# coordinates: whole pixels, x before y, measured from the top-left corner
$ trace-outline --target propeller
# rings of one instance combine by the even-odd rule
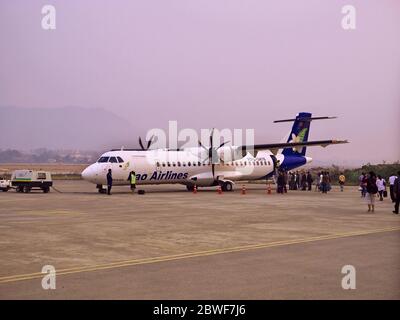
[[[145,148],[144,148],[140,135],[139,138],[139,143],[142,150],[147,151],[150,147],[153,142],[154,134],[147,143],[147,147]]]
[[[208,154],[208,155],[207,159],[203,160],[203,163],[207,161],[211,162],[212,170],[212,174],[215,181],[215,164],[217,164],[222,160],[219,158],[218,151],[221,147],[228,143],[229,141],[224,142],[219,145],[218,147],[214,147],[214,136],[213,138],[214,131],[214,127],[211,131],[209,139],[210,143],[208,148],[203,145],[200,140],[198,142],[199,146],[206,150]]]

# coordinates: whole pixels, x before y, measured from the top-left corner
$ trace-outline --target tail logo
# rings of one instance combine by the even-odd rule
[[[297,137],[294,133],[292,133],[291,137],[292,139],[288,142],[291,143],[300,143],[304,141],[304,138],[308,129],[309,128],[304,128],[298,133]],[[293,147],[292,149],[294,152],[301,153],[303,148],[302,146],[296,146],[298,147]]]

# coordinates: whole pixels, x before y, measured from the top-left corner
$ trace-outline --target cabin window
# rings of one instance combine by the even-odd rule
[[[174,163],[173,161],[172,166],[175,167],[176,165],[175,161]]]
[[[167,166],[170,167],[171,165],[171,163],[169,162],[167,162]]]
[[[201,162],[198,162],[198,166],[201,166]]]
[[[163,162],[162,165],[164,167],[167,165]]]
[[[156,164],[157,167],[160,167],[160,163],[158,161]]]
[[[98,163],[104,163],[108,162],[109,158],[110,157],[101,157],[98,161]]]
[[[125,161],[120,157],[118,156],[117,158],[119,163],[123,163]]]
[[[177,166],[180,167],[181,166],[181,162],[177,162]]]
[[[191,164],[192,163],[188,162],[188,166],[191,166]]]
[[[184,168],[186,165],[186,163],[184,162],[182,164]]]
[[[193,162],[193,166],[196,166],[196,164],[197,163]]]
[[[44,172],[38,172],[37,175],[37,179],[44,180],[46,179],[46,173]]]

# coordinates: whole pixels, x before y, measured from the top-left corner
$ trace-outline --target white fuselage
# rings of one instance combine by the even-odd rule
[[[106,175],[110,168],[112,171],[113,185],[129,185],[128,177],[130,172],[134,171],[136,175],[136,182],[138,185],[155,184],[167,184],[176,183],[188,185],[207,186],[215,185],[215,181],[220,181],[255,180],[264,178],[274,172],[273,155],[268,151],[259,151],[256,158],[249,154],[233,161],[226,162],[221,162],[215,165],[214,178],[212,172],[212,166],[209,160],[204,161],[198,157],[198,148],[190,148],[180,151],[160,150],[136,151],[122,150],[105,152],[97,162],[86,168],[82,173],[82,177],[86,180],[99,185],[107,185]],[[280,154],[275,157],[282,163],[284,156]]]

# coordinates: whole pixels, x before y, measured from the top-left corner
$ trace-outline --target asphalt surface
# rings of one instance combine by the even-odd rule
[[[201,190],[196,194],[186,192],[182,186],[158,186],[146,187],[147,193],[142,196],[130,194],[125,187],[115,188],[112,196],[97,194],[92,185],[82,181],[56,181],[56,188],[64,192],[21,194],[10,192],[0,194],[0,245],[1,249],[0,272],[0,299],[400,299],[400,217],[393,214],[390,201],[377,202],[376,213],[366,213],[366,203],[361,199],[355,187],[347,187],[344,194],[335,189],[326,196],[316,192],[295,191],[285,195],[268,194],[264,185],[246,185],[246,196],[237,191],[220,195],[213,189]],[[53,265],[56,270],[56,290],[44,290],[41,285],[43,275],[40,271],[44,265]],[[356,271],[356,290],[343,290],[341,283],[344,276],[341,272],[344,265],[353,265]]]

